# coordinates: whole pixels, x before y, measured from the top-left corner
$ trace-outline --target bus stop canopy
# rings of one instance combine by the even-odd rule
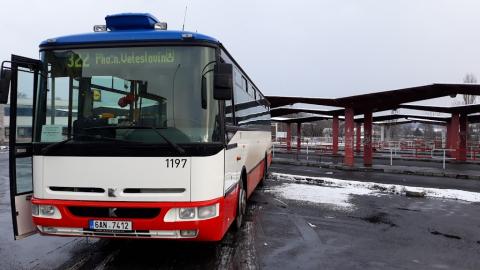
[[[344,165],[353,166],[354,162],[354,155],[353,146],[355,125],[358,136],[359,126],[363,124],[364,156],[364,166],[372,166],[372,123],[383,121],[392,121],[398,119],[404,119],[408,121],[421,122],[441,125],[445,123],[447,130],[447,147],[454,147],[457,151],[457,160],[462,161],[466,160],[466,141],[468,129],[468,123],[479,122],[480,115],[468,115],[479,113],[480,105],[472,105],[447,107],[416,105],[407,104],[421,101],[449,96],[455,98],[458,94],[475,95],[480,95],[480,84],[432,84],[407,88],[336,98],[289,97],[283,96],[267,96],[272,108],[271,113],[272,117],[285,116],[290,114],[303,113],[313,114],[313,116],[282,118],[279,122],[289,123],[287,134],[291,133],[291,123],[297,123],[297,134],[301,133],[301,123],[332,119],[333,154],[337,155],[338,151],[339,121],[342,114],[345,128]],[[451,117],[426,116],[394,114],[373,117],[373,113],[390,110],[396,110],[400,108],[451,114]],[[328,106],[337,108],[330,110],[319,110],[288,108],[281,108],[285,105],[306,104]],[[297,150],[300,151],[301,141],[299,134],[297,138]],[[355,118],[356,115],[364,115],[360,118]]]
[[[420,86],[401,89],[370,93],[339,98],[321,98],[299,97],[273,96],[266,96],[270,102],[271,108],[275,108],[299,103],[329,106],[344,108],[352,108],[356,111],[355,114],[359,114],[366,111],[376,112],[398,108],[400,104],[409,103],[447,96],[455,97],[457,94],[480,95],[480,85],[476,84],[432,84],[430,85]]]

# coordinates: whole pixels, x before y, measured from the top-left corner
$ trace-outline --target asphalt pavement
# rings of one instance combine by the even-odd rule
[[[256,236],[257,250],[257,258],[260,258],[260,266],[265,269],[480,269],[480,241],[478,205],[446,200],[409,198],[396,195],[382,196],[355,196],[350,200],[355,206],[353,211],[341,211],[326,205],[288,201],[278,202],[271,197],[256,193],[255,201],[264,206],[257,216],[257,227],[261,228]]]
[[[349,202],[354,206],[347,210],[324,204],[287,199],[271,191],[287,183],[279,180],[268,179],[263,186],[255,191],[250,200],[245,224],[240,232],[229,231],[220,243],[201,243],[143,240],[121,240],[50,237],[35,235],[19,241],[13,241],[9,203],[6,155],[0,153],[0,264],[2,269],[219,269],[480,269],[480,225],[479,204],[450,200],[418,198],[410,198],[397,195],[372,196],[368,195],[351,195]],[[273,165],[272,171],[297,174],[302,172],[301,168]],[[341,178],[340,172],[328,173],[316,172],[327,176]],[[374,180],[389,176],[379,175],[370,178]],[[405,176],[406,181],[413,181],[412,176]],[[371,177],[363,174],[357,178]],[[359,172],[350,172],[354,177]],[[472,191],[479,187],[470,187]]]

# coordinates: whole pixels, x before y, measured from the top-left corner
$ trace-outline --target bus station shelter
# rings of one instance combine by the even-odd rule
[[[363,162],[366,167],[371,167],[373,162],[372,131],[373,122],[397,119],[415,119],[414,121],[434,122],[447,127],[447,148],[455,149],[454,154],[455,159],[459,161],[466,161],[467,153],[468,122],[473,123],[479,122],[480,115],[471,115],[480,112],[480,105],[470,105],[450,107],[415,105],[407,104],[447,96],[454,97],[461,94],[468,95],[480,95],[480,85],[474,84],[433,84],[427,85],[338,98],[289,97],[285,96],[268,96],[267,98],[271,104],[271,117],[278,117],[296,113],[309,113],[319,115],[310,117],[296,118],[283,118],[277,121],[287,123],[287,148],[290,149],[291,133],[291,123],[297,124],[297,149],[301,149],[301,124],[326,119],[332,119],[332,151],[334,155],[338,155],[339,121],[344,120],[344,165],[354,167],[355,125],[358,133],[362,131],[358,126],[363,125]],[[450,117],[442,117],[411,115],[390,115],[373,117],[373,113],[391,110],[396,110],[401,108],[415,110],[450,114]],[[337,108],[332,110],[313,110],[289,108],[284,107],[295,104],[304,104],[328,106]],[[357,133],[357,148],[361,137]]]

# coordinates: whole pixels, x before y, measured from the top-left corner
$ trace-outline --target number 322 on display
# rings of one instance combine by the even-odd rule
[[[67,66],[70,68],[77,68],[88,67],[90,66],[89,61],[90,55],[88,54],[83,54],[85,55],[79,54],[71,54],[67,61]]]

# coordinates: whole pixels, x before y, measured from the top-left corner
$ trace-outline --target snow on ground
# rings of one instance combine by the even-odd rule
[[[281,180],[293,182],[294,183],[285,183],[279,186],[272,188],[271,192],[279,195],[287,199],[294,200],[305,201],[314,203],[331,204],[336,208],[348,210],[354,207],[349,201],[351,195],[373,195],[378,196],[384,194],[395,194],[404,195],[408,192],[413,192],[417,194],[423,194],[427,197],[450,199],[460,200],[468,202],[480,202],[480,193],[471,192],[459,190],[415,187],[400,185],[374,183],[372,182],[363,182],[323,177],[311,177],[296,175],[273,173],[271,178],[275,180]]]
[[[342,210],[348,210],[354,207],[349,201],[351,195],[367,195],[373,192],[370,190],[353,187],[337,188],[329,186],[322,186],[291,183],[286,183],[278,187],[273,188],[270,192],[277,194],[287,199],[294,200],[325,204],[331,204],[335,208]]]

